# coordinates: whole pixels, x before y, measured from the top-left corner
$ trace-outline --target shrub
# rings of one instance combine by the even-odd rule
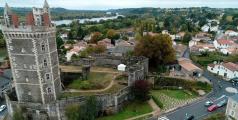
[[[152,95],[151,97],[158,106],[162,109],[163,109],[163,103],[158,99]]]
[[[150,85],[148,81],[146,80],[136,80],[133,86],[132,85],[132,89],[133,95],[136,97],[134,98],[140,101],[145,101],[149,99],[150,98],[149,93],[150,95]]]
[[[92,86],[89,81],[82,81],[81,84],[81,88],[84,89],[90,89]]]

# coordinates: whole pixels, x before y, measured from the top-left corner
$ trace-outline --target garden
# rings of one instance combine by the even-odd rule
[[[128,103],[124,106],[122,111],[114,115],[107,116],[98,118],[98,120],[121,120],[126,119],[137,116],[152,112],[153,111],[149,104],[146,102],[142,102],[136,101],[138,102],[130,102]]]
[[[166,111],[175,107],[177,107],[180,105],[186,104],[198,99],[199,95],[198,90],[202,90],[207,93],[211,91],[212,88],[210,84],[203,82],[187,80],[175,78],[164,77],[160,77],[155,80],[155,84],[151,93],[152,98],[155,102],[162,110],[162,111]]]
[[[238,61],[238,55],[223,55],[222,53],[216,52],[207,52],[205,53],[204,53],[200,55],[190,54],[190,59],[191,57],[192,61],[204,67],[205,67],[209,64],[213,63],[215,61],[222,61],[220,62],[225,61],[234,62]]]

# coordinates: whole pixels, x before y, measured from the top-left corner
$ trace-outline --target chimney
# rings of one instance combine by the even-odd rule
[[[34,19],[32,11],[30,14],[29,12],[26,18],[26,25],[28,25],[33,26],[34,24]]]
[[[11,24],[16,28],[18,28],[19,24],[18,16],[16,14],[12,14],[11,17],[12,19],[12,23]]]
[[[50,26],[51,23],[49,18],[49,14],[48,13],[44,13],[43,16],[43,25],[46,26]]]

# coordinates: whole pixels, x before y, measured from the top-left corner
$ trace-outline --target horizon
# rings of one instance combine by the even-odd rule
[[[118,2],[118,0],[107,0],[92,0],[88,1],[80,0],[66,0],[68,1],[62,0],[48,0],[48,2],[51,8],[63,8],[71,10],[107,10],[116,9],[137,8],[184,8],[199,7],[220,8],[238,8],[238,0],[215,0],[217,1],[211,0],[207,0],[205,3],[204,0],[198,0],[194,1],[186,0],[120,0],[120,2]],[[26,7],[24,8],[33,7],[42,7],[44,2],[44,0],[37,1],[33,0],[21,0],[24,2],[19,3],[19,1],[17,0],[4,0],[0,2],[0,7],[4,7],[6,2],[11,7],[21,7],[19,8]]]

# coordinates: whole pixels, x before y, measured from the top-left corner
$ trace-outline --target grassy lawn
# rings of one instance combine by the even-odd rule
[[[203,120],[225,120],[226,117],[224,113],[215,113],[206,118]]]
[[[102,89],[108,86],[113,79],[113,77],[114,75],[109,73],[105,73],[91,72],[88,77],[88,80],[82,80],[79,78],[75,80],[67,86],[67,88],[74,89]]]
[[[111,88],[105,91],[101,92],[73,92],[69,93],[71,92],[66,92],[61,94],[60,98],[72,97],[79,96],[89,96],[97,94],[104,94],[111,93],[115,93],[122,89],[122,88],[127,87],[125,85],[115,84],[111,87]]]
[[[171,109],[178,106],[179,105],[186,103],[190,101],[195,98],[196,98],[196,95],[191,93],[192,92],[181,90],[152,90],[151,95],[160,101],[163,105],[163,106],[162,110],[165,111],[169,109]]]
[[[183,90],[160,90],[161,93],[165,94],[170,97],[177,99],[185,100],[188,99],[193,98],[196,96],[194,94],[190,94]]]
[[[0,48],[0,60],[3,60],[7,55],[7,50],[3,48]]]
[[[149,106],[147,102],[143,103],[137,102],[132,102],[128,104],[127,104],[122,111],[114,115],[102,117],[97,119],[100,120],[121,120],[137,116],[151,112],[152,112],[152,108]]]
[[[197,55],[191,54],[190,57],[194,62],[199,64],[204,67],[205,67],[209,64],[213,63],[215,61],[225,61],[234,62],[238,61],[238,55],[229,55],[227,56],[217,52],[212,52],[210,53],[206,54],[208,55]]]

